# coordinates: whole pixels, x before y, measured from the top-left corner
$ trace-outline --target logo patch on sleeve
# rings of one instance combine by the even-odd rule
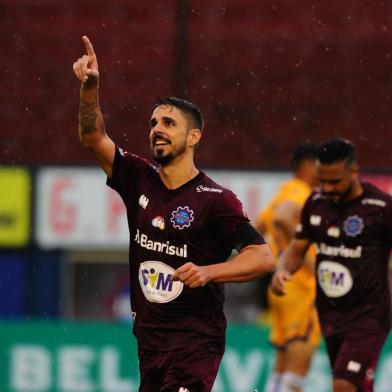
[[[185,228],[190,226],[194,219],[194,212],[187,206],[183,206],[185,207],[179,207],[174,211],[172,212],[171,221],[173,225],[173,227],[181,230]]]

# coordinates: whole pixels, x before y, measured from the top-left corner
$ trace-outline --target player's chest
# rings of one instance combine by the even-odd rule
[[[383,236],[383,218],[370,207],[366,208],[359,204],[344,208],[342,207],[333,208],[324,206],[319,206],[312,211],[308,218],[308,222],[312,235],[315,240],[330,242],[351,241],[355,242],[362,241],[375,241]]]
[[[137,227],[144,232],[150,232],[157,235],[182,237],[186,237],[202,230],[203,225],[207,224],[210,217],[208,200],[203,200],[203,198],[194,198],[192,193],[186,191],[182,192],[173,192],[161,189],[150,189],[149,187],[141,188],[137,196],[135,208],[135,223]]]

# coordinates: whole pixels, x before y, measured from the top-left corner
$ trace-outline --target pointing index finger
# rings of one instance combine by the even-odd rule
[[[83,36],[82,39],[85,46],[85,48],[87,52],[88,56],[95,56],[95,53],[92,45],[88,37],[87,36]]]

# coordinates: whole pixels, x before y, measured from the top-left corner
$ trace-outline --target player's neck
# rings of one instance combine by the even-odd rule
[[[169,189],[174,189],[178,188],[192,179],[200,172],[195,166],[193,160],[185,157],[182,159],[178,160],[174,160],[169,164],[160,168],[159,174],[161,179],[165,186]]]
[[[351,192],[349,194],[345,200],[345,202],[347,202],[357,198],[357,197],[361,196],[363,192],[363,188],[361,183],[358,179],[357,181],[354,181]]]

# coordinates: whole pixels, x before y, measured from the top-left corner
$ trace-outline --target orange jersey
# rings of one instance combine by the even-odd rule
[[[266,229],[265,238],[275,257],[278,258],[286,249],[288,245],[287,240],[282,238],[277,231],[273,223],[274,213],[277,206],[283,202],[290,201],[296,204],[301,209],[311,192],[311,188],[303,181],[296,178],[292,178],[282,184],[278,192],[267,207],[259,214],[258,220],[264,223]],[[311,288],[315,288],[315,279],[314,274],[305,267],[303,265],[293,276],[292,280],[299,284]],[[315,260],[316,254],[315,246],[311,246],[306,256],[311,257]]]
[[[316,308],[314,306],[316,282],[314,272],[310,271],[306,266],[302,266],[292,277],[292,278],[285,286],[287,294],[281,297],[276,295],[269,288],[268,293],[269,313],[271,326],[270,342],[278,348],[283,348],[290,342],[295,339],[300,339],[306,341],[313,346],[318,346],[321,337]],[[279,204],[283,202],[291,201],[301,209],[311,192],[311,188],[304,182],[298,179],[294,178],[283,183],[278,192],[268,206],[260,214],[258,218],[264,226],[265,230],[265,238],[271,249],[277,259],[286,249],[288,245],[287,239],[281,235],[273,224],[275,211]],[[315,246],[311,246],[308,251],[307,256],[312,258],[315,262],[316,254]]]

